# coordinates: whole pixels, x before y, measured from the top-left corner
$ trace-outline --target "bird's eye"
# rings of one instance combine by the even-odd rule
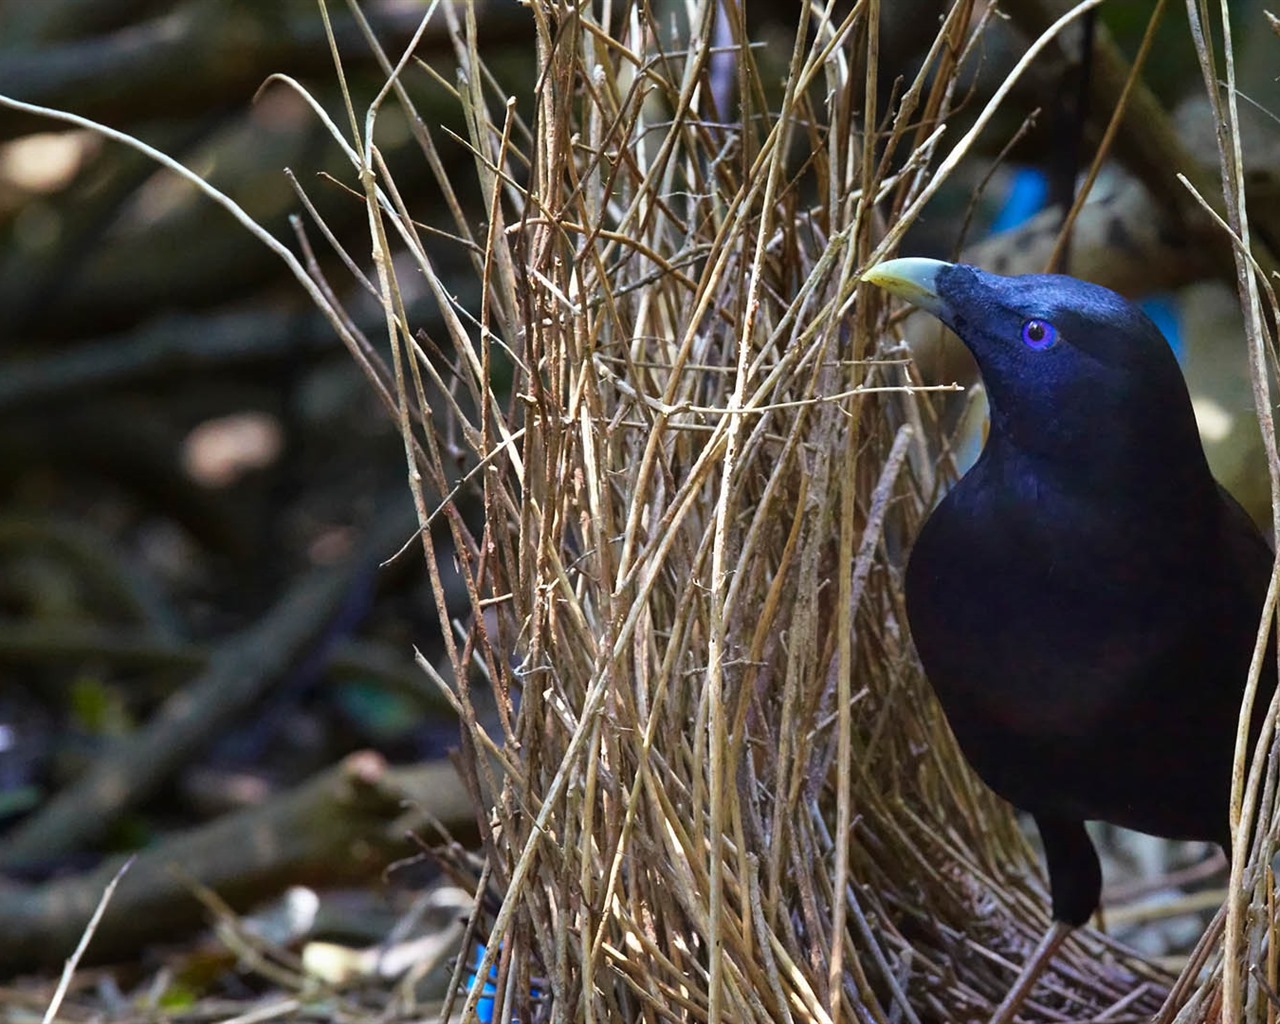
[[[1023,342],[1030,348],[1037,351],[1046,349],[1052,346],[1057,340],[1057,332],[1053,325],[1045,320],[1037,319],[1030,319],[1022,325],[1021,335]]]

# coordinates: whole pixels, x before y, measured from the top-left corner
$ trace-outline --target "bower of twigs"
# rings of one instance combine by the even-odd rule
[[[487,520],[475,536],[454,525],[477,612],[458,639],[454,672],[476,787],[498,794],[485,837],[490,898],[475,922],[500,970],[500,1005],[524,1020],[952,1020],[981,1017],[1001,995],[1044,924],[1044,898],[1012,816],[968,772],[922,680],[902,625],[902,549],[949,471],[934,409],[875,297],[858,288],[858,271],[888,253],[966,145],[941,134],[990,10],[953,4],[926,64],[888,111],[877,108],[876,4],[860,5],[842,20],[804,9],[780,104],[766,100],[765,76],[733,4],[661,22],[641,3],[590,9],[536,3],[540,72],[529,120],[490,89],[469,33],[459,34],[460,90],[491,218],[474,243],[485,304],[429,354],[405,339],[406,399],[451,421],[466,445],[466,483],[483,489]],[[1140,1020],[1160,1011],[1172,982],[1091,933],[1072,943],[1027,1018]],[[420,433],[424,513],[460,482],[437,432]],[[478,672],[508,699],[502,734],[491,741],[467,713],[467,680]],[[1192,1021],[1213,1015],[1220,975],[1198,980],[1199,957],[1164,1013]],[[1256,919],[1235,955],[1251,965],[1250,1014],[1264,1008],[1266,918]],[[511,363],[515,382],[505,402],[489,389],[494,365]],[[1264,909],[1270,890],[1260,879],[1251,896]]]
[[[386,57],[389,86],[370,108],[336,120],[367,200],[376,274],[364,282],[383,302],[395,361],[384,367],[323,281],[296,265],[400,422],[421,523],[452,531],[448,551],[421,535],[446,620],[442,577],[460,572],[472,600],[471,619],[450,621],[447,666],[421,662],[463,720],[460,766],[484,814],[484,859],[468,934],[487,945],[480,972],[497,965],[497,1019],[585,1021],[945,1021],[981,1019],[997,1004],[1048,922],[1037,860],[1009,810],[968,771],[921,673],[907,636],[900,589],[904,555],[923,515],[954,472],[938,405],[948,389],[921,380],[883,298],[859,286],[859,272],[889,254],[1001,106],[1001,90],[963,132],[945,129],[981,49],[991,6],[953,3],[920,69],[879,68],[875,1],[842,13],[800,5],[794,52],[782,56],[751,45],[738,3],[663,8],[638,0],[583,6],[534,0],[538,79],[512,100],[486,68],[471,7],[432,3],[423,24],[446,23],[456,51],[457,79],[439,78],[466,117],[464,140],[414,120],[413,129],[446,197],[456,194],[436,155],[446,144],[469,146],[488,217],[478,224],[455,202],[456,236],[425,234],[378,157],[377,120],[382,104],[413,105],[397,79],[412,58]],[[1026,1020],[1217,1020],[1225,1000],[1234,1020],[1274,1016],[1273,880],[1267,869],[1276,810],[1274,774],[1258,774],[1243,799],[1263,826],[1234,864],[1232,906],[1178,980],[1089,929],[1072,938],[1024,1011]],[[460,246],[474,263],[477,302],[458,301],[442,284],[431,253]],[[446,315],[447,335],[426,336],[406,317],[403,293],[426,285]],[[479,720],[470,692],[482,682],[500,696],[496,730]],[[461,986],[444,1018],[470,1020],[481,992]],[[459,512],[459,495],[482,498],[482,522]],[[1043,31],[1046,46],[1082,7]]]
[[[662,24],[644,3],[590,10],[535,3],[540,58],[535,108],[528,119],[489,86],[471,34],[459,31],[459,87],[490,217],[481,234],[460,223],[484,283],[483,302],[444,339],[403,339],[402,402],[446,420],[466,451],[463,473],[446,462],[441,431],[412,429],[423,516],[452,515],[437,499],[460,485],[483,488],[486,523],[474,534],[452,519],[476,613],[456,641],[451,689],[464,718],[475,789],[497,794],[486,837],[488,896],[474,925],[500,969],[500,1006],[523,1019],[610,1020],[969,1019],[997,1002],[1046,920],[1026,847],[1009,814],[967,771],[920,675],[902,626],[902,548],[948,473],[933,404],[857,273],[890,250],[961,151],[940,144],[960,73],[983,34],[983,17],[968,4],[953,5],[927,63],[888,112],[876,108],[875,5],[861,5],[843,20],[804,11],[780,104],[771,104],[733,4]],[[1031,1016],[1143,1020],[1160,1009],[1170,981],[1092,935],[1072,944]],[[492,741],[468,712],[467,680],[479,673],[506,699],[501,735]],[[405,210],[382,207],[379,230],[412,236]],[[513,367],[511,396],[501,399],[489,385],[499,364]]]

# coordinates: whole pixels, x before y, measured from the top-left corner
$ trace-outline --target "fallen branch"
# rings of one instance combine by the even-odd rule
[[[214,891],[231,907],[241,911],[293,885],[333,885],[373,879],[392,862],[416,850],[406,835],[436,820],[464,841],[476,835],[475,811],[452,765],[441,762],[391,769],[378,754],[363,752],[349,756],[340,765],[265,804],[171,838],[159,846],[139,853],[98,925],[89,960],[127,959],[149,943],[174,938],[203,924],[207,911],[193,890],[197,885]],[[117,872],[122,859],[112,859],[90,873],[34,887],[0,889],[0,972],[9,974],[58,963],[73,951],[106,885]]]

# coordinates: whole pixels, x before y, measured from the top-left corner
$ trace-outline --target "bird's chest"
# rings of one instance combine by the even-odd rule
[[[1161,662],[1190,612],[1172,591],[1189,555],[1138,517],[1104,502],[1046,489],[1034,481],[998,488],[966,488],[963,481],[926,522],[912,554],[907,577],[907,607],[914,639],[928,675],[958,733],[970,722],[1048,741],[1089,736],[1120,701],[1140,701],[1151,665]]]

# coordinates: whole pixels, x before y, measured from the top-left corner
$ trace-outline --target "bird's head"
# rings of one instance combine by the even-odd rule
[[[1139,308],[1109,289],[1061,275],[999,276],[968,266],[927,259],[905,258],[881,262],[862,277],[934,315],[955,332],[975,357],[991,402],[991,438],[1013,443],[1020,451],[1087,468],[1105,452],[1144,447],[1155,460],[1166,450],[1182,451],[1188,443],[1202,453],[1186,386],[1173,353],[1155,325]]]

